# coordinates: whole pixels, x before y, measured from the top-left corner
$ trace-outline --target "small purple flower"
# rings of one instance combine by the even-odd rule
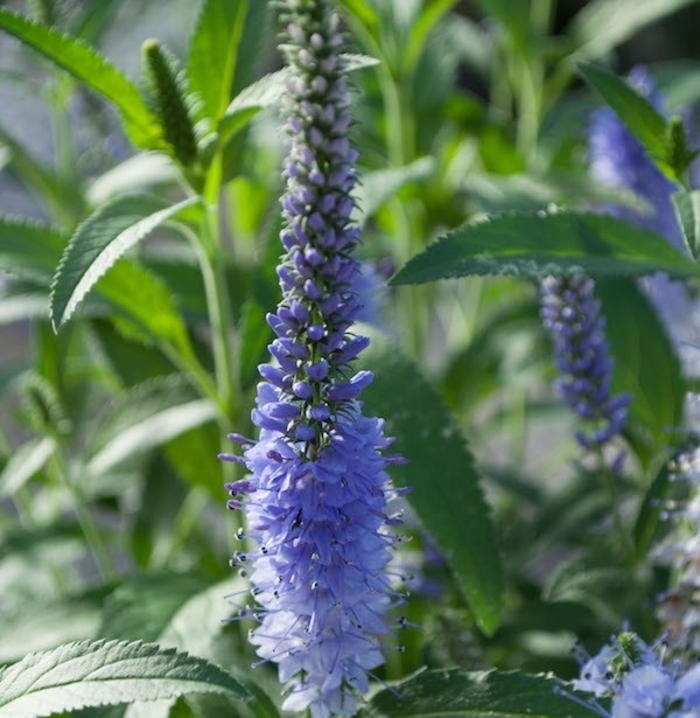
[[[577,442],[586,450],[598,450],[611,442],[623,429],[627,416],[627,410],[631,397],[627,394],[611,396],[610,385],[613,364],[604,332],[605,321],[600,314],[600,302],[594,297],[594,281],[584,276],[549,277],[542,282],[541,314],[544,328],[548,331],[554,344],[556,366],[563,375],[557,381],[557,385],[566,403],[590,428],[576,433]],[[619,472],[625,454],[619,454],[612,468]]]
[[[250,474],[243,480],[228,485],[231,509],[243,508],[253,550],[236,553],[233,560],[250,577],[257,606],[243,610],[260,622],[249,636],[261,659],[277,663],[281,683],[287,684],[283,709],[299,711],[309,708],[313,718],[354,714],[358,695],[367,691],[370,673],[384,662],[379,640],[402,624],[386,612],[405,598],[390,585],[387,568],[395,541],[391,528],[401,521],[391,503],[403,492],[393,490],[386,468],[402,458],[383,453],[392,441],[384,436],[382,419],[363,417],[358,395],[373,380],[370,371],[353,372],[352,362],[369,342],[350,330],[363,311],[356,290],[360,267],[352,255],[360,229],[351,223],[356,153],[347,139],[351,122],[337,16],[329,10],[329,0],[287,0],[282,4],[287,40],[281,47],[291,69],[287,95],[290,148],[285,167],[287,186],[282,202],[285,224],[280,236],[285,253],[277,269],[283,299],[268,320],[276,336],[269,348],[275,363],[263,364],[252,419],[260,431],[258,441],[231,436],[243,446],[243,456],[221,455],[245,465]]]

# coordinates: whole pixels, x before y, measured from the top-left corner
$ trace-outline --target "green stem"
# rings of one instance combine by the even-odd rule
[[[34,530],[38,529],[40,525],[35,516],[34,505],[34,501],[25,487],[22,487],[14,492],[12,497],[21,525],[26,529]],[[68,595],[70,589],[70,585],[65,576],[60,570],[58,566],[52,561],[49,566],[49,569],[58,593],[64,596]]]
[[[202,223],[202,241],[197,243],[199,251],[200,266],[204,284],[211,328],[216,382],[219,399],[229,420],[234,422],[236,415],[237,384],[238,368],[235,362],[230,340],[230,333],[232,325],[230,309],[230,300],[227,287],[219,233],[219,214],[218,205],[206,202],[205,207],[205,216]]]
[[[106,541],[91,512],[86,498],[77,482],[71,479],[60,442],[60,437],[56,436],[57,448],[50,462],[53,467],[55,475],[71,497],[73,508],[89,548],[94,558],[101,577],[104,582],[113,582],[118,578],[118,574],[108,550]]]
[[[615,476],[611,470],[608,462],[599,448],[596,452],[598,466],[600,471],[603,475],[604,482],[610,498],[612,514],[615,527],[617,533],[624,551],[625,559],[628,566],[633,570],[636,565],[636,552],[632,541],[626,529],[622,516]]]

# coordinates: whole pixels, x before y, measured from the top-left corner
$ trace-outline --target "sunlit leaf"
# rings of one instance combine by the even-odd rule
[[[195,203],[194,199],[188,199],[172,206],[157,198],[144,195],[130,196],[120,196],[109,204],[102,207],[80,225],[67,246],[59,264],[52,287],[51,300],[51,316],[55,329],[60,328],[72,315],[82,300],[102,275],[106,273],[121,256],[161,224],[174,217],[183,209]]]
[[[392,280],[391,284],[417,284],[441,279],[475,275],[512,275],[539,279],[549,275],[585,273],[595,277],[616,276],[637,276],[662,271],[677,277],[700,275],[700,267],[676,250],[660,235],[648,229],[635,226],[613,217],[595,214],[562,212],[550,214],[539,213],[509,213],[463,226],[445,235],[407,263]]]
[[[156,117],[148,108],[137,87],[94,49],[82,41],[61,33],[53,28],[32,21],[5,8],[0,8],[0,28],[13,35],[56,64],[69,72],[105,98],[115,104],[121,113],[127,132],[135,145],[149,150],[162,147],[161,130]]]
[[[0,718],[40,718],[57,712],[99,705],[165,699],[193,692],[211,692],[229,694],[245,699],[246,692],[233,677],[204,660],[171,650],[165,650],[156,645],[140,642],[97,641],[72,643],[49,651],[31,654],[0,673]]]

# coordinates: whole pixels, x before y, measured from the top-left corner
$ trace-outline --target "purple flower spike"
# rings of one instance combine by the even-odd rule
[[[600,315],[600,302],[594,297],[594,281],[584,276],[550,277],[542,282],[541,314],[544,327],[550,335],[554,344],[556,364],[563,375],[556,383],[565,401],[590,428],[575,435],[583,449],[594,450],[602,448],[621,432],[626,422],[628,405],[631,399],[629,395],[610,396],[610,383],[613,364],[604,332],[604,320]],[[622,461],[614,460],[613,465],[620,471]]]
[[[287,129],[292,141],[285,165],[286,191],[282,201],[284,224],[280,237],[285,253],[277,270],[283,299],[268,321],[276,335],[269,349],[275,363],[262,364],[253,422],[259,429],[259,440],[245,442],[241,459],[249,473],[243,482],[228,485],[234,495],[228,506],[244,510],[252,549],[232,559],[250,577],[257,606],[244,608],[243,614],[260,622],[249,636],[261,659],[277,663],[281,683],[286,684],[284,710],[310,711],[312,718],[355,714],[358,696],[368,690],[369,674],[384,662],[379,639],[403,625],[386,614],[405,599],[391,587],[387,568],[395,541],[392,528],[396,523],[395,492],[385,468],[401,459],[382,453],[392,442],[383,435],[383,421],[363,416],[357,396],[373,377],[369,371],[353,371],[351,363],[369,342],[350,330],[362,310],[355,283],[362,272],[352,253],[360,232],[349,220],[353,204],[355,150],[351,149],[347,133],[351,123],[337,15],[330,11],[330,0],[284,0],[282,15],[288,35],[282,49],[290,69],[287,97]]]

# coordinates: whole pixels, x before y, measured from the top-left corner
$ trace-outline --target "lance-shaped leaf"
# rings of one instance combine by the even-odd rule
[[[630,38],[646,25],[653,23],[691,3],[696,0],[592,0],[581,6],[581,10],[574,19],[566,36],[573,37],[575,42],[582,46],[576,51],[576,56],[593,58],[603,56],[619,44]]]
[[[278,103],[286,91],[286,84],[290,75],[288,67],[268,74],[246,87],[229,103],[218,125],[219,141],[222,145],[246,125],[258,112],[264,108]],[[379,61],[366,55],[352,54],[342,54],[346,71],[353,71],[376,65]]]
[[[0,265],[4,271],[19,277],[48,287],[64,246],[68,238],[59,231],[47,226],[16,218],[1,217],[0,222]]]
[[[116,105],[122,116],[126,131],[134,144],[145,149],[158,149],[163,147],[160,127],[156,117],[148,108],[138,89],[131,81],[94,49],[82,41],[61,33],[51,27],[38,23],[4,8],[0,8],[0,28],[11,34],[83,82],[89,87]]]
[[[363,368],[371,368],[375,374],[374,381],[362,392],[367,412],[385,418],[389,434],[397,437],[396,450],[408,459],[408,465],[392,467],[392,476],[398,485],[414,487],[409,500],[424,526],[436,541],[455,573],[479,625],[487,633],[493,633],[499,621],[503,588],[502,568],[494,539],[489,510],[482,493],[471,453],[437,391],[431,387],[414,364],[379,337],[373,337],[371,348],[363,355]]]
[[[664,158],[666,154],[666,144],[667,124],[665,119],[647,99],[643,97],[625,81],[603,66],[592,63],[578,63],[577,70],[586,81],[616,113],[629,130],[642,144],[651,156],[658,159]]]
[[[237,82],[240,76],[245,77],[250,74],[250,66],[255,62],[256,52],[262,44],[258,41],[241,53],[247,37],[259,38],[264,28],[266,4],[263,0],[205,0],[202,4],[190,44],[187,72],[190,89],[195,92],[201,104],[203,116],[216,120],[222,115],[230,100]]]
[[[59,264],[52,287],[51,300],[51,318],[55,329],[59,329],[72,315],[79,304],[102,275],[126,252],[161,224],[177,215],[181,210],[194,204],[197,199],[191,198],[170,206],[159,198],[144,195],[120,196],[110,203],[100,208],[81,224],[67,246]]]
[[[415,284],[471,275],[511,275],[540,279],[549,275],[584,273],[594,277],[617,276],[639,276],[661,271],[677,277],[686,277],[700,274],[700,267],[669,245],[662,236],[651,230],[635,226],[616,218],[596,214],[563,212],[551,214],[537,212],[504,214],[485,221],[466,225],[445,235],[407,263],[392,280],[391,284]]]
[[[27,483],[32,476],[42,469],[55,450],[56,444],[53,437],[45,437],[32,439],[14,451],[0,475],[0,498],[13,495]]]
[[[0,718],[39,718],[63,711],[70,711],[91,706],[159,700],[197,692],[221,693],[239,698],[247,698],[246,690],[232,676],[205,660],[142,642],[97,641],[66,644],[53,650],[30,654],[0,674]]]
[[[686,245],[688,249],[697,260],[700,253],[700,190],[676,192],[672,197],[674,206],[681,228]]]
[[[423,717],[496,718],[591,718],[591,709],[556,692],[554,681],[545,677],[529,675],[516,672],[462,672],[452,669],[422,672],[402,683],[395,689],[387,689],[374,696],[367,707],[358,713],[358,718]]]
[[[166,443],[175,437],[214,418],[217,411],[210,401],[198,399],[189,384],[179,374],[147,381],[131,388],[100,418],[95,435],[88,446],[88,470],[90,474],[97,475],[108,471],[124,461]]]

